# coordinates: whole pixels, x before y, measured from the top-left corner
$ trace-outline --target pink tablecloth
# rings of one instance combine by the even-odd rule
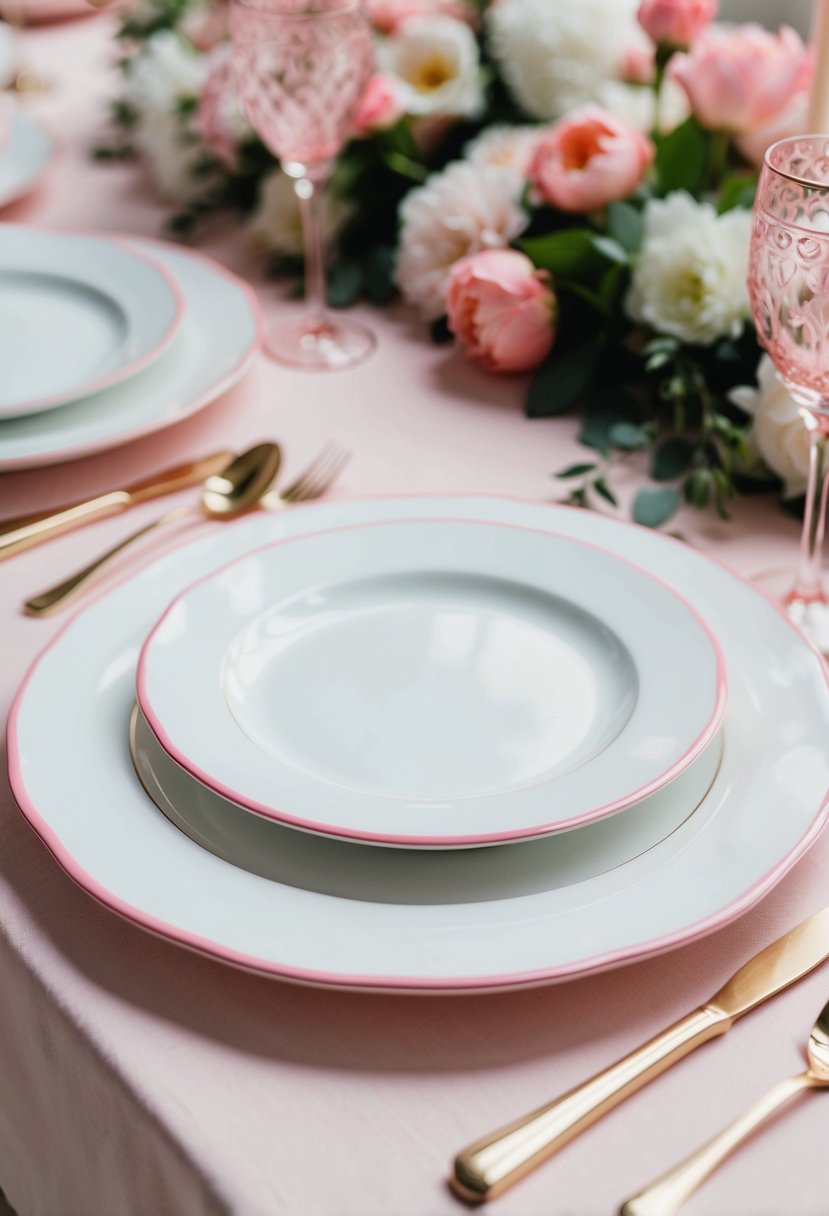
[[[252,1216],[431,1216],[462,1211],[443,1183],[452,1153],[469,1139],[570,1087],[710,995],[742,959],[827,901],[828,837],[760,908],[714,938],[648,963],[567,985],[520,994],[446,999],[385,998],[306,990],[246,975],[152,939],[99,907],[63,874],[17,813],[6,790],[0,808],[0,1183],[22,1216],[154,1216],[234,1212]],[[277,435],[295,470],[329,437],[346,442],[356,456],[337,488],[338,495],[416,491],[485,491],[548,499],[555,489],[550,474],[576,452],[569,422],[529,423],[520,415],[521,384],[480,375],[456,354],[431,347],[420,326],[404,315],[371,318],[381,340],[375,359],[350,374],[313,378],[280,370],[262,358],[241,388],[196,420],[124,450],[55,469],[0,478],[0,515],[49,506],[212,448]],[[625,1196],[802,1061],[801,1044],[829,989],[825,968],[706,1047],[590,1131],[496,1205],[505,1216],[608,1216]],[[158,233],[164,213],[135,168],[94,165],[88,156],[114,76],[109,72],[111,20],[99,17],[24,35],[24,56],[55,85],[51,95],[32,103],[62,140],[62,159],[40,193],[6,217],[57,226]],[[826,1216],[825,1149],[828,1105],[813,1096],[738,1155],[687,1209],[701,1216]],[[111,521],[0,566],[0,699],[3,715],[30,660],[58,626],[21,617],[18,602],[126,530],[125,521]],[[691,517],[682,524],[696,542],[746,573],[792,554],[797,528],[770,503],[745,502],[731,526]],[[256,263],[240,236],[226,227],[206,239],[207,248],[238,270],[253,272]],[[280,306],[270,287],[262,296],[271,313]],[[135,523],[158,508],[134,512]]]

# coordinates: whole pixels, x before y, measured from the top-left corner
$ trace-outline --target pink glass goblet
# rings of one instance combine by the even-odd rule
[[[311,370],[342,369],[362,360],[374,349],[375,339],[368,329],[350,320],[333,316],[327,311],[323,260],[322,193],[334,159],[345,142],[374,64],[371,30],[359,0],[234,0],[232,15],[232,72],[245,114],[267,147],[280,159],[283,171],[291,178],[302,214],[306,286],[306,310],[303,318],[278,325],[268,334],[267,351],[279,362]]]
[[[807,135],[780,140],[767,150],[755,198],[750,256],[749,291],[759,339],[769,353],[779,376],[798,405],[809,435],[810,463],[799,561],[795,572],[780,590],[788,613],[824,652],[829,652],[829,606],[822,576],[822,556],[829,477],[827,445],[829,438],[829,135]]]

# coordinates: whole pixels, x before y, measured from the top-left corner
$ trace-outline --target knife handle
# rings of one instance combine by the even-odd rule
[[[703,1042],[726,1032],[733,1020],[716,1006],[706,1005],[695,1010],[604,1071],[550,1103],[465,1148],[455,1159],[450,1185],[458,1196],[471,1202],[484,1202],[496,1197],[541,1164],[573,1138],[626,1098]]]
[[[125,491],[114,491],[50,515],[21,525],[0,535],[0,561],[18,552],[35,546],[52,537],[62,534],[87,523],[113,515],[131,505],[131,495]]]

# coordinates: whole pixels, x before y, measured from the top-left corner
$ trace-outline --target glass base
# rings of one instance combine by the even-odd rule
[[[825,591],[813,600],[792,599],[792,595],[795,573],[793,569],[771,569],[753,576],[752,582],[781,604],[789,617],[817,648],[823,654],[829,657],[829,599]]]
[[[376,347],[376,339],[369,329],[351,320],[328,317],[322,320],[311,318],[279,324],[271,329],[267,336],[265,348],[269,356],[279,363],[306,370],[341,370],[362,362]]]

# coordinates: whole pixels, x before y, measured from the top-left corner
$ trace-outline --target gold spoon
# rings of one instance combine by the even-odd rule
[[[826,1003],[812,1029],[807,1046],[808,1068],[804,1072],[780,1082],[754,1103],[739,1117],[708,1142],[654,1182],[626,1201],[620,1210],[620,1216],[672,1216],[724,1160],[748,1137],[790,1100],[811,1089],[829,1087],[829,1003]]]
[[[271,488],[277,476],[281,461],[281,451],[276,443],[263,443],[252,448],[231,460],[220,472],[212,474],[203,482],[199,510],[211,519],[227,519],[234,518],[255,507]],[[194,513],[194,508],[190,506],[174,509],[128,536],[84,568],[56,586],[25,601],[24,612],[33,616],[47,615],[74,598],[112,559],[135,541],[161,526]]]

